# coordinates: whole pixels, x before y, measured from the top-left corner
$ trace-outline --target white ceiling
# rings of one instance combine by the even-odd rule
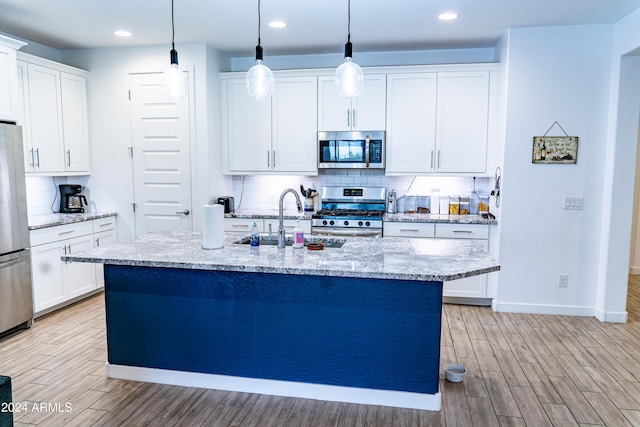
[[[351,0],[351,39],[354,45],[354,56],[360,51],[373,51],[492,47],[508,28],[520,27],[586,24],[611,24],[621,19],[640,6],[637,0]],[[171,44],[171,0],[0,0],[0,31],[58,49]],[[262,43],[266,55],[273,54],[330,53],[342,52],[347,32],[347,0],[262,0]],[[238,56],[252,56],[257,42],[257,0],[175,0],[176,49],[182,43],[205,42],[224,52]],[[436,17],[439,13],[451,10],[458,12],[461,18],[454,22],[439,22]],[[289,25],[284,29],[275,31],[265,24],[273,19],[285,20]],[[128,29],[135,35],[127,39],[117,38],[111,33],[117,29]]]

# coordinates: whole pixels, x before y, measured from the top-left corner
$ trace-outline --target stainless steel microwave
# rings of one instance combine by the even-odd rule
[[[367,169],[384,169],[385,165],[385,131],[339,131],[337,132],[318,132],[318,168]]]

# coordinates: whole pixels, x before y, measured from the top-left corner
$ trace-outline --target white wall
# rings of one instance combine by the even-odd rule
[[[67,63],[90,71],[88,79],[88,100],[92,173],[89,177],[69,178],[69,182],[82,184],[91,189],[93,202],[98,210],[112,210],[118,213],[118,238],[122,240],[135,237],[135,221],[131,206],[133,199],[133,187],[131,163],[127,149],[131,144],[131,139],[127,79],[128,73],[137,72],[162,71],[168,67],[169,55],[167,45],[154,47],[91,49],[72,50],[63,52],[63,60]],[[215,154],[219,145],[219,100],[218,63],[220,59],[215,51],[202,44],[193,44],[179,46],[180,67],[191,71],[195,89],[192,93],[194,130],[192,137],[193,209],[194,228],[199,230],[201,222],[199,206],[208,202],[210,198],[210,184],[219,182],[216,177],[220,177],[220,167],[215,164]]]
[[[500,57],[505,63],[505,141],[500,236],[500,270],[494,308],[504,311],[593,315],[596,302],[597,266],[600,244],[600,217],[603,189],[601,185],[605,151],[608,97],[612,34],[612,26],[554,27],[511,29],[500,46]],[[577,165],[535,165],[531,163],[532,138],[543,134],[557,120],[571,136],[580,136]],[[567,211],[562,208],[563,196],[584,196],[584,211]],[[569,287],[558,288],[558,274],[569,274]],[[563,135],[556,127],[549,135]]]
[[[640,106],[640,90],[638,78],[640,74],[640,65],[633,55],[637,55],[640,47],[640,8],[614,25],[611,66],[610,97],[608,101],[608,131],[606,141],[606,152],[603,183],[604,187],[601,228],[603,245],[598,261],[599,271],[596,316],[602,320],[617,319],[616,313],[625,313],[631,234],[631,227],[633,203],[633,183],[635,178],[636,162],[635,162],[638,145],[638,121]]]

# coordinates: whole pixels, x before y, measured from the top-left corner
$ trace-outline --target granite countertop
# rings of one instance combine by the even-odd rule
[[[394,222],[434,223],[465,224],[478,224],[497,225],[498,223],[496,219],[486,218],[486,219],[479,215],[451,215],[429,214],[412,214],[400,213],[392,214],[386,213],[384,219],[385,221]]]
[[[89,213],[54,213],[42,215],[36,215],[28,217],[29,230],[33,230],[50,227],[73,223],[108,217],[112,216],[116,216],[116,212],[91,212]]]
[[[326,248],[320,251],[314,251],[263,245],[253,248],[247,244],[235,244],[241,237],[233,233],[225,233],[223,249],[203,250],[201,233],[177,232],[149,233],[140,238],[61,257],[65,261],[88,262],[122,265],[211,270],[329,276],[429,281],[453,280],[498,271],[500,266],[483,247],[484,242],[478,242],[473,240],[348,237],[342,248]],[[312,239],[321,236],[307,235]]]
[[[392,214],[386,213],[383,218],[383,221],[396,222],[433,223],[468,224],[482,224],[495,225],[498,223],[496,219],[483,218],[479,215],[450,215],[428,214],[410,214],[400,213]],[[224,214],[225,218],[263,219],[278,219],[278,209],[264,210],[238,211],[234,213]],[[311,220],[314,212],[304,212],[300,214],[296,211],[285,211],[283,219],[292,219]]]
[[[243,210],[224,214],[224,218],[233,218],[256,219],[279,219],[279,214],[278,209],[261,209],[259,210],[253,209],[249,211]],[[306,212],[298,213],[297,210],[287,210],[283,212],[283,219],[291,219],[310,220],[312,215],[315,212]]]

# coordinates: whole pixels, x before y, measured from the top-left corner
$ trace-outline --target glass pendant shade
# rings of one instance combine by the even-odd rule
[[[352,57],[345,57],[345,61],[336,69],[335,80],[337,90],[340,96],[345,97],[358,97],[362,92],[364,84],[364,78],[362,70],[360,66],[352,61]]]
[[[161,82],[161,86],[168,100],[175,102],[182,100],[187,95],[187,88],[186,75],[178,66],[177,59],[175,63],[173,61],[168,69],[164,71]]]
[[[339,66],[336,70],[335,77],[335,82],[337,91],[340,96],[350,98],[359,96],[362,92],[364,85],[364,76],[361,67],[357,64],[353,62],[352,57],[353,48],[350,39],[350,29],[351,13],[350,0],[348,2],[348,23],[347,42],[345,45],[344,63]]]
[[[257,100],[265,99],[272,95],[274,84],[274,77],[272,71],[267,67],[263,65],[262,60],[258,59],[255,65],[248,70],[246,77],[246,85],[249,96]]]

